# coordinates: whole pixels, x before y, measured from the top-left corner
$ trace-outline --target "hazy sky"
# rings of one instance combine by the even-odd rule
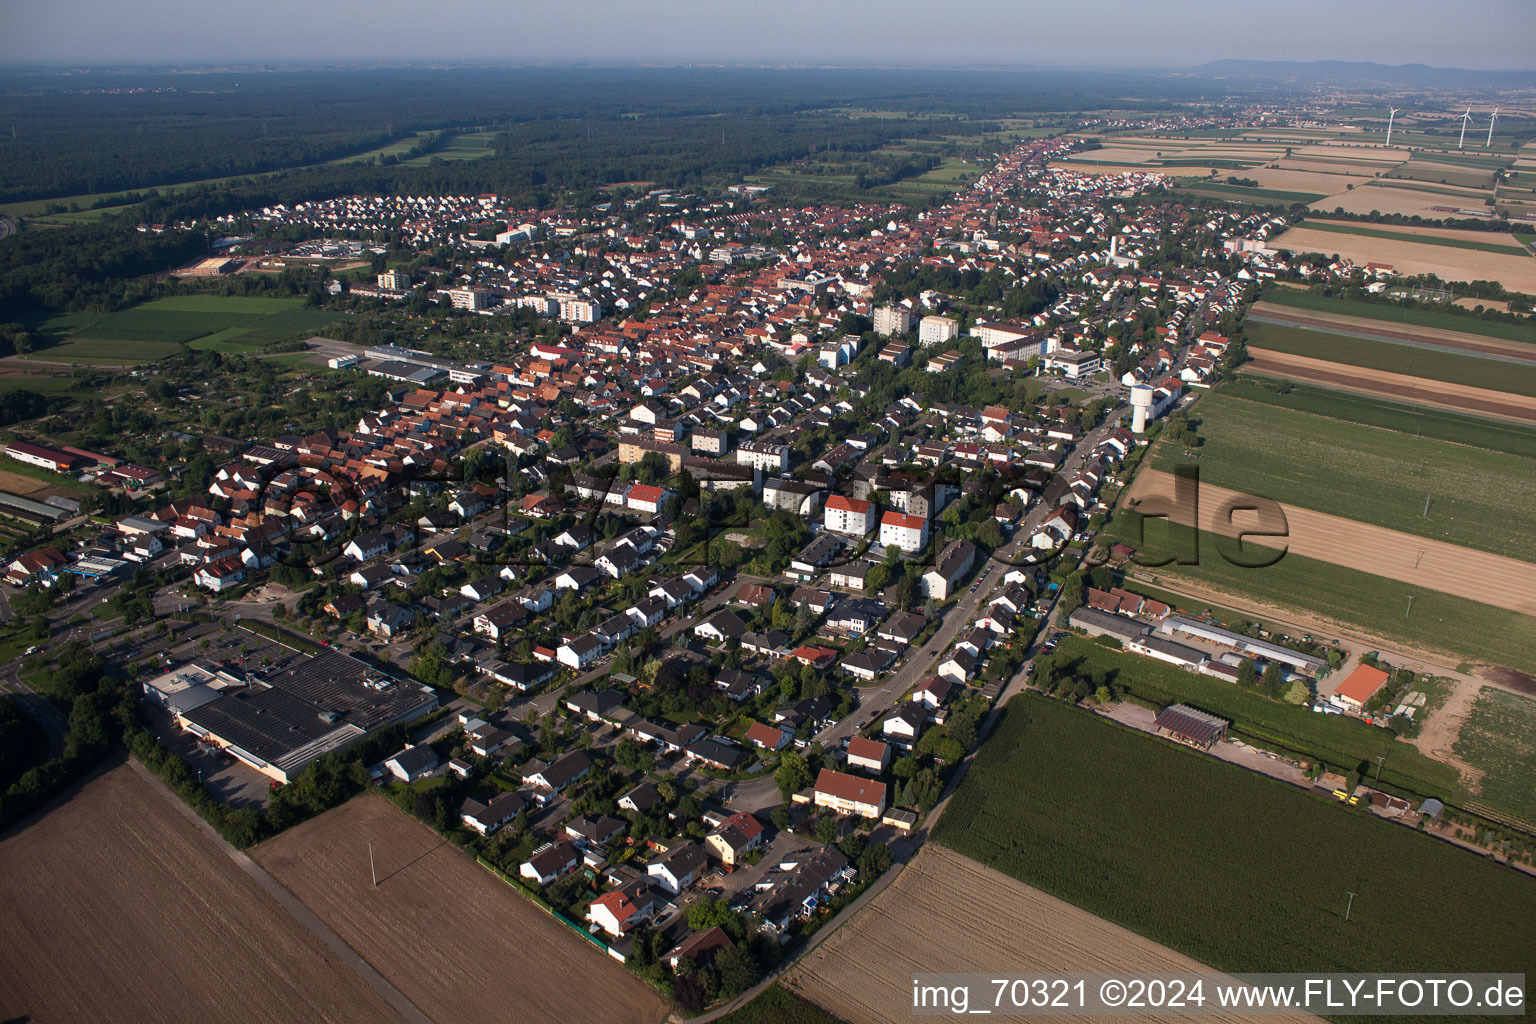
[[[0,63],[105,63],[431,59],[531,61],[614,60],[644,62],[776,61],[834,63],[1187,66],[1218,58],[1366,60],[1475,68],[1530,69],[1536,34],[1536,0],[1007,0],[712,0],[703,3],[678,0],[442,0],[0,0]]]

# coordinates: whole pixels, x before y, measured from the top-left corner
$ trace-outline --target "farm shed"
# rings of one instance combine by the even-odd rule
[[[1166,708],[1158,714],[1154,723],[1158,734],[1207,751],[1217,742],[1226,737],[1230,723],[1223,719],[1183,704],[1178,704]]]

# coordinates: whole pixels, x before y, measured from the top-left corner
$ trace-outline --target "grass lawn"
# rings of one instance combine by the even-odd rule
[[[1422,797],[1434,796],[1458,804],[1464,795],[1455,768],[1431,759],[1389,731],[1343,716],[1320,714],[1293,704],[1283,703],[1225,681],[1131,653],[1112,650],[1081,636],[1065,638],[1052,657],[1059,664],[1076,666],[1079,673],[1108,678],[1112,687],[1158,705],[1187,703],[1232,722],[1233,731],[1265,747],[1279,749],[1324,762],[1331,768],[1374,776],[1375,760],[1385,754],[1381,784]]]
[[[1536,828],[1536,699],[1485,686],[1479,694],[1453,748],[1458,757],[1486,773],[1481,781],[1481,802],[1503,809]]]
[[[1400,404],[1366,396],[1328,390],[1324,387],[1295,383],[1287,394],[1280,394],[1273,385],[1259,379],[1242,378],[1219,389],[1221,394],[1334,419],[1372,426],[1528,458],[1536,458],[1536,431],[1517,425],[1479,419],[1450,412]]]
[[[1536,459],[1476,448],[1252,401],[1218,390],[1199,401],[1193,412],[1206,443],[1199,449],[1201,481],[1337,516],[1518,559],[1536,560]],[[1171,472],[1186,460],[1180,447],[1161,444],[1153,447],[1153,467]],[[1431,499],[1428,519],[1423,515],[1427,496]]]
[[[1522,247],[1496,243],[1475,241],[1384,229],[1348,222],[1305,220],[1298,227],[1331,232],[1379,238],[1520,256],[1530,256],[1529,250]]]
[[[1025,694],[1008,704],[998,729],[985,744],[934,831],[934,840],[1078,906],[1226,971],[1526,971],[1536,951],[1529,915],[1531,879],[1452,846],[1337,803],[1041,697]],[[1356,893],[1349,922],[1343,920],[1348,891]]]
[[[1369,338],[1362,338],[1295,326],[1275,324],[1248,319],[1244,325],[1250,347],[1264,348],[1344,364],[1520,395],[1536,395],[1536,366],[1497,359]]]
[[[1233,566],[1219,555],[1214,534],[1199,533],[1200,559],[1196,565],[1169,565],[1152,571],[1160,578],[1183,579],[1224,594],[1244,596],[1271,606],[1303,610],[1333,622],[1363,630],[1387,640],[1440,650],[1471,660],[1525,668],[1536,665],[1536,632],[1532,618],[1497,607],[1288,553],[1270,568],[1254,569]],[[1155,557],[1175,555],[1186,549],[1182,528],[1160,519],[1146,521],[1146,540],[1135,537],[1134,513],[1121,513],[1106,528],[1107,534]],[[1411,597],[1411,616],[1405,619]]]
[[[1455,307],[1444,309],[1420,309],[1389,303],[1328,297],[1316,291],[1278,287],[1266,287],[1260,297],[1265,301],[1310,311],[1367,318],[1397,323],[1483,335],[1508,340],[1536,343],[1536,324],[1485,320],[1471,312],[1451,312]]]

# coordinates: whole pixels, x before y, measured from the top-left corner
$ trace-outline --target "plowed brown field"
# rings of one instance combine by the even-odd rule
[[[401,1019],[370,988],[128,765],[119,766],[90,781],[72,798],[0,845],[0,930],[6,948],[0,960],[0,1019],[47,1022],[239,1020],[253,1022],[397,1022]]]
[[[1235,525],[1221,514],[1225,501],[1242,497],[1241,493],[1201,482],[1199,500],[1200,530],[1234,537],[1245,529],[1286,530],[1285,548],[1293,554],[1536,616],[1536,569],[1525,562],[1281,503],[1285,521],[1252,513],[1238,514]],[[1129,494],[1132,500],[1174,495],[1173,475],[1145,468],[1137,476]],[[1269,538],[1253,537],[1249,541],[1271,547],[1282,546]],[[1174,520],[1188,526],[1192,517],[1174,515]]]
[[[785,978],[786,986],[852,1024],[911,1021],[914,974],[995,972],[1005,976],[1031,973],[1122,972],[1161,973],[1208,971],[1201,963],[936,844],[928,842],[891,885],[802,960]],[[1264,1017],[1275,1024],[1316,1020],[1305,1015]],[[1246,1019],[1238,1014],[1201,1016],[1202,1020],[1235,1022]],[[1085,1015],[1053,1017],[1061,1021],[1094,1021],[1102,1018]],[[1161,1021],[1195,1020],[1171,1014],[1155,1018]]]
[[[1529,425],[1536,422],[1536,398],[1511,394],[1328,361],[1261,348],[1249,348],[1252,361],[1242,369],[1258,374],[1320,384],[1331,388]]]
[[[667,1007],[655,991],[426,828],[380,797],[369,795],[355,799],[254,848],[252,856],[425,1014],[442,1024],[608,1022],[656,1024],[667,1015]],[[379,886],[371,886],[368,843],[371,839]]]
[[[1302,226],[1288,229],[1270,243],[1274,248],[1304,253],[1311,252],[1342,255],[1360,264],[1375,262],[1390,264],[1401,275],[1434,274],[1446,281],[1493,280],[1513,291],[1536,293],[1536,259],[1528,255],[1518,255],[1454,248],[1427,242],[1423,243],[1313,229]],[[1331,210],[1340,205],[1350,210],[1350,204],[1335,196],[1313,204],[1314,208]],[[1363,186],[1349,194],[1353,197],[1372,187]],[[1385,212],[1395,212],[1384,206],[1372,206]]]

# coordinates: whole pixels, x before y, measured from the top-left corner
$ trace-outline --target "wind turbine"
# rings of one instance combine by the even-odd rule
[[[1467,124],[1470,118],[1470,107],[1469,107],[1463,118],[1463,124],[1461,132],[1460,140],[1458,144],[1458,150],[1463,147]]]
[[[1491,147],[1492,137],[1498,114],[1498,108],[1497,105],[1490,119],[1490,124],[1487,141],[1485,144],[1485,148]]]
[[[1391,134],[1396,111],[1399,108],[1389,108],[1390,113],[1389,120],[1389,124],[1386,137],[1386,146],[1390,147]]]

